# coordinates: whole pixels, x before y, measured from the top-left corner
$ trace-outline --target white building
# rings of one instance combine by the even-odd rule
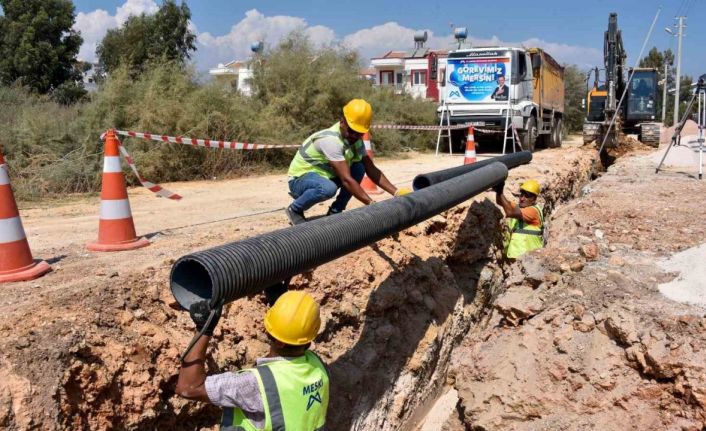
[[[97,63],[91,63],[91,67],[89,70],[82,72],[82,81],[85,89],[90,92],[95,92],[98,88],[98,82],[104,80],[107,76],[100,63],[96,62]]]
[[[225,64],[219,64],[218,67],[210,69],[209,74],[218,80],[227,82],[231,84],[233,88],[248,96],[252,94],[250,81],[253,75],[253,71],[244,61],[235,60]]]
[[[421,40],[426,40],[426,35],[423,36],[415,36],[416,48],[410,51],[389,51],[383,55],[372,59],[370,64],[376,71],[375,84],[382,87],[393,87],[397,93],[406,93],[418,98],[426,98],[439,101],[439,96],[444,78],[446,59],[448,50],[436,50],[423,47]]]

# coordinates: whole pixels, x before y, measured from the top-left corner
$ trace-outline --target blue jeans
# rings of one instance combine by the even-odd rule
[[[289,187],[291,194],[295,197],[295,201],[291,205],[292,209],[297,212],[302,213],[318,203],[324,201],[333,197],[339,188],[341,189],[331,207],[334,212],[342,212],[345,208],[353,195],[344,187],[343,188],[341,182],[337,177],[332,180],[315,173],[311,172],[290,180]],[[350,167],[351,176],[360,184],[365,174],[365,168],[363,162],[355,162]]]

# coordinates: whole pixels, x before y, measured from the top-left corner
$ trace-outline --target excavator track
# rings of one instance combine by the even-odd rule
[[[594,141],[598,140],[600,133],[601,123],[589,123],[587,122],[583,124],[583,139],[584,145],[588,144]]]
[[[660,142],[661,124],[659,123],[641,123],[640,126],[640,133],[639,140],[644,144],[656,148],[659,146]]]

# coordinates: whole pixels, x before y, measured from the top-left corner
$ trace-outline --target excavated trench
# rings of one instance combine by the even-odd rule
[[[487,312],[502,289],[509,267],[502,263],[501,213],[491,193],[485,193],[407,230],[292,279],[291,287],[310,291],[321,304],[323,328],[314,348],[330,367],[333,385],[327,428],[334,430],[386,430],[413,429],[444,387],[452,353],[469,331]],[[191,338],[192,322],[173,300],[167,284],[170,261],[120,284],[101,285],[81,294],[81,302],[60,304],[46,318],[46,326],[32,329],[30,346],[22,349],[7,349],[7,363],[0,364],[0,374],[9,383],[0,392],[0,425],[12,429],[211,429],[218,426],[219,409],[180,399],[174,395],[178,355]],[[268,344],[260,323],[267,306],[260,294],[233,302],[226,309],[209,352],[209,372],[223,372],[253,365],[256,358],[267,354]],[[548,216],[558,205],[579,195],[593,175],[595,151],[589,148],[568,148],[539,152],[531,164],[511,171],[506,190],[515,191],[524,178],[535,177],[543,184],[543,203]],[[65,314],[72,313],[71,326],[66,326]]]

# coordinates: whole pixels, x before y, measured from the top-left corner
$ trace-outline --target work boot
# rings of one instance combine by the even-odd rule
[[[295,211],[295,210],[290,206],[285,209],[285,212],[289,220],[291,225],[297,225],[303,223],[307,221],[303,213]]]
[[[334,215],[336,214],[340,214],[342,211],[334,209],[333,207],[329,207],[328,212],[327,210],[326,216]]]

